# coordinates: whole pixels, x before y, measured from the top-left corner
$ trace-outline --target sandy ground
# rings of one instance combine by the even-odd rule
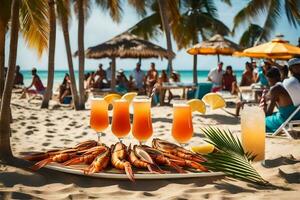
[[[300,140],[266,138],[266,168],[259,163],[253,164],[259,173],[269,182],[280,187],[271,189],[258,186],[224,177],[184,179],[180,180],[147,180],[143,181],[139,180],[134,183],[127,181],[106,180],[66,174],[45,169],[34,173],[29,170],[20,169],[0,164],[0,199],[99,199],[110,199],[114,198],[131,199],[202,199],[206,198],[221,199],[299,199],[300,191]],[[89,139],[96,139],[96,135],[89,127],[89,110],[83,111],[74,111],[64,107],[60,107],[52,102],[50,110],[39,110],[40,101],[33,101],[29,103],[24,100],[18,100],[14,94],[12,102],[13,121],[12,128],[12,147],[15,155],[27,151],[42,151],[74,145],[79,142]],[[239,119],[221,110],[216,111],[210,111],[204,116],[200,114],[194,114],[193,118],[195,135],[189,145],[196,145],[204,141],[200,128],[209,125],[217,125],[221,128],[230,129],[234,134],[240,135]],[[153,136],[173,141],[170,132],[172,120],[172,108],[168,106],[162,107],[153,107],[152,112],[154,132]],[[102,139],[107,145],[118,141],[108,129]],[[123,141],[127,144],[134,141],[131,135]],[[233,108],[226,109],[233,112]]]

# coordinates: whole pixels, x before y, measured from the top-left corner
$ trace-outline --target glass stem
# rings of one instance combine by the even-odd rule
[[[120,138],[118,138],[119,142],[122,143],[122,139]]]
[[[140,141],[139,140],[139,145],[142,146],[144,144]]]
[[[102,145],[101,138],[102,133],[101,132],[97,132],[98,139],[98,143],[101,145]]]

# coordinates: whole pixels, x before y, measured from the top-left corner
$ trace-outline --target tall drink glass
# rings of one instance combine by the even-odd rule
[[[127,135],[130,131],[131,128],[130,123],[129,104],[130,103],[126,100],[121,99],[119,100],[115,100],[113,103],[113,111],[112,124],[111,129],[114,135],[117,136],[121,143],[121,139]]]
[[[98,136],[98,142],[100,142],[101,144],[100,137],[101,137],[101,133],[107,128],[109,124],[108,111],[108,105],[106,101],[102,98],[93,98],[91,101],[91,107],[90,124],[91,128],[95,130]]]
[[[190,106],[186,104],[174,104],[173,107],[173,118],[172,131],[172,135],[175,140],[182,145],[182,144],[186,143],[192,138],[193,134],[192,114],[192,111]]]
[[[241,136],[243,148],[244,148],[246,152],[250,152],[255,155],[256,155],[255,161],[257,161],[264,160],[265,154],[265,114],[261,108],[257,107],[245,107],[241,114]]]
[[[151,100],[149,99],[134,99],[133,102],[133,112],[134,110],[133,121],[132,132],[133,136],[141,143],[146,141],[151,137],[153,132],[151,114]]]

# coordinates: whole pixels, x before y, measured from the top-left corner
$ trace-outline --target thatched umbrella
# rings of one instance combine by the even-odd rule
[[[138,58],[140,63],[142,58],[166,58],[166,59],[175,57],[175,53],[170,52],[163,48],[148,41],[141,39],[134,35],[126,32],[115,37],[108,41],[96,46],[90,47],[85,51],[86,58],[98,59],[105,58],[112,58],[112,77],[111,88],[114,89],[115,87],[115,80],[116,62],[116,58]],[[78,54],[75,52],[75,56]]]
[[[194,83],[197,83],[197,56],[198,54],[205,55],[217,55],[218,59],[218,62],[220,62],[220,55],[231,55],[236,51],[242,50],[241,49],[238,44],[235,43],[229,40],[218,34],[208,40],[197,44],[187,50],[187,53],[194,55]]]

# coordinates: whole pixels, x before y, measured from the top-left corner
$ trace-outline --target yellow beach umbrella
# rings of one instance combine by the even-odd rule
[[[291,58],[295,55],[300,55],[300,48],[295,46],[291,44],[287,41],[279,38],[276,38],[271,41],[257,46],[256,46],[246,49],[242,52],[234,53],[234,56],[242,56],[256,58],[264,58],[281,59],[286,60]]]
[[[267,59],[284,60],[288,60],[292,58],[294,56],[290,55],[283,56],[279,55],[273,55],[263,54],[251,53],[237,52],[239,51],[235,52],[231,55],[238,57],[247,57],[259,59]]]

